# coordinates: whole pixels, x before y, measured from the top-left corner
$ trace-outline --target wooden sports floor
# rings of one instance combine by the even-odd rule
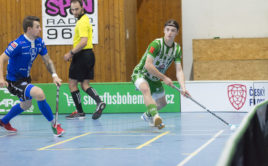
[[[222,122],[207,112],[191,112],[187,113],[160,113],[167,127],[159,131],[157,128],[151,127],[145,122],[140,119],[141,114],[136,113],[118,114],[105,114],[98,120],[92,120],[88,113],[85,120],[66,120],[64,115],[59,115],[59,121],[66,132],[62,137],[54,137],[49,124],[42,115],[19,115],[10,122],[19,132],[15,134],[9,133],[2,129],[0,131],[0,166],[67,166],[106,166],[104,165],[114,166],[215,166],[228,139],[233,132]],[[247,113],[216,113],[231,124],[239,124]]]

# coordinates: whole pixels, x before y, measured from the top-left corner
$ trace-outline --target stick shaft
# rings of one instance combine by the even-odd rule
[[[58,118],[58,112],[59,98],[59,92],[60,88],[57,84],[57,88],[56,101],[56,107],[55,120],[55,124],[57,124]]]
[[[204,106],[191,97],[192,96],[186,95],[187,99],[188,98],[195,103],[201,107],[214,116],[220,120],[227,125],[229,126],[232,124],[230,124],[220,117],[213,112],[208,109]],[[182,90],[175,86],[172,87],[174,88],[180,92],[182,92]]]

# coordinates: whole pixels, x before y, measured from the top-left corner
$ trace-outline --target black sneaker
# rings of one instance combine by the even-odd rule
[[[101,102],[97,105],[96,109],[97,110],[93,113],[92,118],[93,119],[95,120],[101,117],[103,109],[104,110],[106,106],[107,105],[103,102]]]
[[[74,111],[74,112],[67,116],[66,115],[66,119],[85,119],[85,113],[83,112],[84,113],[79,113],[76,111]]]

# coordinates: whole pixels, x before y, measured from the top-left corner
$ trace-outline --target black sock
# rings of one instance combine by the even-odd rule
[[[91,87],[87,89],[86,92],[89,96],[93,98],[97,104],[101,102],[101,100],[99,96],[95,90]]]
[[[72,97],[75,104],[76,108],[78,112],[79,113],[83,113],[82,105],[81,102],[81,98],[79,90],[72,92],[71,93]]]

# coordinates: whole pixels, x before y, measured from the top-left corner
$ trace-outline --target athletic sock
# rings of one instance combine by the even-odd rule
[[[16,104],[16,105],[12,107],[10,111],[3,117],[1,121],[5,124],[9,123],[10,120],[24,111],[20,106],[20,104]]]
[[[76,108],[78,112],[79,113],[83,113],[83,110],[81,102],[81,98],[79,90],[72,92],[71,93],[72,97],[75,104]]]
[[[101,100],[99,96],[95,90],[96,89],[94,89],[91,87],[89,87],[86,91],[87,94],[94,99],[97,104],[98,104],[102,101]]]
[[[147,110],[146,114],[149,115],[153,116],[152,117],[156,115],[158,113],[157,110],[157,106],[155,104],[151,104],[147,106]]]
[[[55,123],[55,119],[54,118],[51,122],[52,127]]]
[[[45,100],[39,101],[37,101],[38,106],[43,115],[45,116],[48,121],[52,121],[53,119],[53,114],[51,108],[47,102],[46,103],[46,98]]]

